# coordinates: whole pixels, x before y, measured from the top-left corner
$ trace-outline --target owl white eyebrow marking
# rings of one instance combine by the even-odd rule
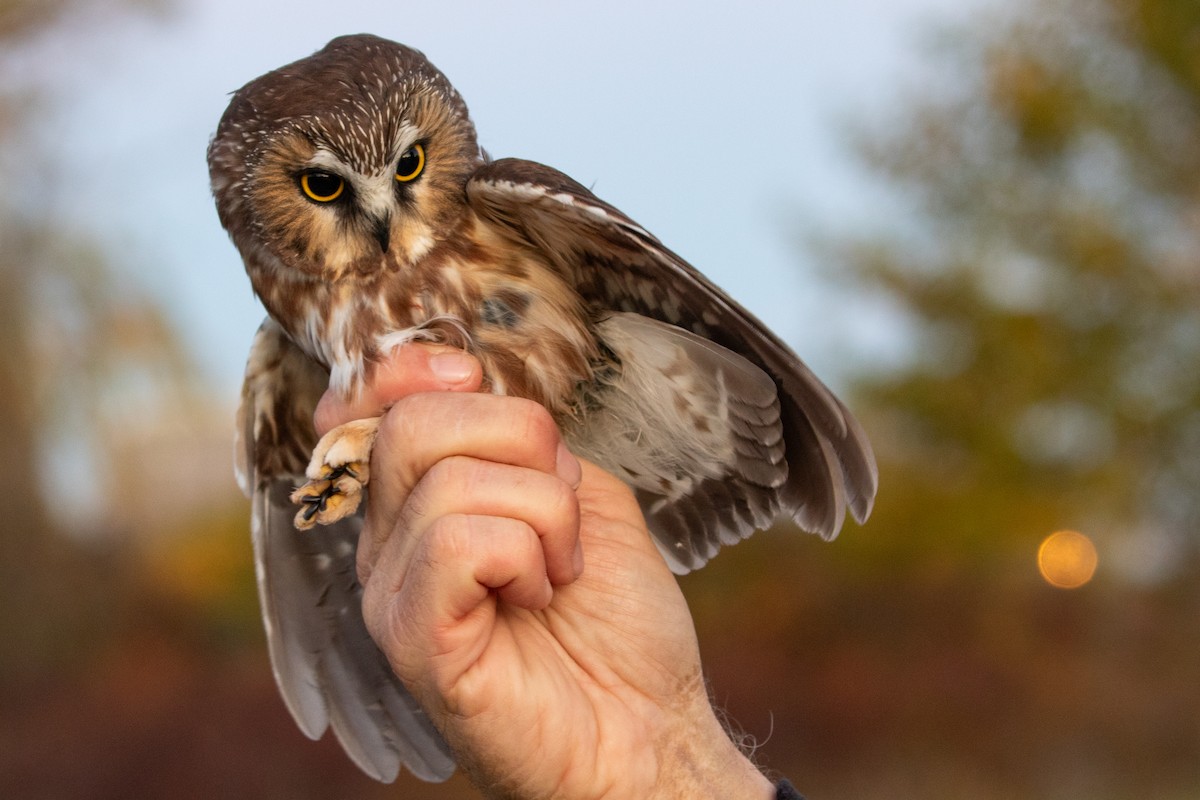
[[[310,168],[318,168],[340,173],[347,171],[349,167],[336,153],[326,148],[320,147],[308,161],[306,166]]]
[[[408,122],[404,122],[399,127],[396,133],[394,146],[395,148],[392,154],[392,160],[396,159],[402,153],[418,141],[421,137],[421,132],[418,127]]]
[[[336,38],[320,52],[253,80],[233,97],[209,146],[210,178],[221,222],[241,253],[251,284],[272,318],[255,336],[239,411],[240,481],[252,494],[255,569],[273,671],[286,705],[307,737],[318,737],[330,727],[354,762],[375,779],[391,782],[402,767],[427,780],[444,780],[455,769],[452,752],[378,651],[362,620],[360,584],[354,580],[357,525],[339,525],[314,535],[292,531],[360,511],[369,477],[354,464],[369,461],[376,422],[347,429],[312,450],[312,410],[326,386],[352,399],[388,351],[404,342],[427,339],[467,350],[479,359],[485,392],[517,395],[544,406],[574,452],[627,483],[668,566],[678,573],[701,567],[715,552],[784,516],[827,539],[836,534],[848,512],[863,522],[871,510],[879,473],[865,434],[840,402],[769,329],[622,211],[593,194],[590,188],[551,167],[519,159],[492,160],[480,146],[465,103],[443,74],[412,48],[367,35]],[[303,171],[333,173],[342,203],[315,206],[304,199]],[[401,154],[418,144],[428,150],[424,178],[406,182],[411,165]],[[336,483],[346,505],[330,502]],[[311,481],[292,493],[300,473]]]

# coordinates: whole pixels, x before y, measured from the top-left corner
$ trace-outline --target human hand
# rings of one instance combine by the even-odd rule
[[[349,405],[327,393],[316,413],[318,433],[361,416],[384,415],[372,457],[370,495],[357,557],[366,625],[394,669],[442,732],[471,780],[490,797],[543,798],[774,797],[773,787],[729,741],[707,698],[692,620],[676,582],[651,542],[640,509],[626,486],[599,468],[569,454],[549,413],[532,401],[476,393],[482,383],[478,362],[457,350],[414,344],[396,351],[361,397]]]

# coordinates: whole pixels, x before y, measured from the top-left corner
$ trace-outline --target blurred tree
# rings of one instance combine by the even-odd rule
[[[122,564],[113,557],[117,541],[95,533],[109,520],[105,475],[117,469],[96,456],[109,433],[159,399],[186,403],[188,370],[160,312],[140,291],[103,261],[98,248],[61,224],[54,214],[54,176],[38,143],[38,118],[48,94],[29,55],[39,37],[49,34],[64,15],[84,4],[64,1],[0,0],[0,157],[0,167],[10,182],[27,190],[0,194],[0,343],[0,419],[4,419],[4,435],[0,437],[0,463],[8,464],[4,483],[9,497],[0,531],[0,678],[36,674],[48,659],[81,653],[96,641],[121,606]]]
[[[857,393],[874,410],[873,429],[885,475],[873,529],[885,537],[858,540],[863,548],[890,560],[953,547],[982,563],[1062,527],[1081,529],[1101,543],[1101,568],[1119,566],[1131,577],[1152,580],[1195,566],[1200,524],[1200,5],[1193,0],[1035,0],[1001,10],[966,38],[950,38],[946,62],[885,134],[866,134],[862,150],[913,210],[907,232],[842,245],[836,261],[848,280],[872,287],[908,314],[916,333],[914,358],[900,369],[859,378]]]
[[[1193,0],[1027,0],[995,7],[939,38],[934,66],[881,126],[863,131],[856,143],[896,204],[886,229],[863,232],[864,219],[820,244],[859,309],[871,292],[906,319],[908,360],[882,368],[876,358],[850,380],[855,408],[877,449],[881,472],[879,501],[865,531],[848,530],[831,548],[796,537],[766,537],[724,554],[685,583],[697,614],[705,663],[717,696],[736,719],[761,734],[766,719],[775,722],[764,750],[775,766],[821,797],[1119,798],[1200,796],[1200,406],[1200,4]],[[1037,543],[1063,527],[1080,530],[1095,540],[1100,558],[1096,580],[1070,593],[1049,587],[1037,577]]]

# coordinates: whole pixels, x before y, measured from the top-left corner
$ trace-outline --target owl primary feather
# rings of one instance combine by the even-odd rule
[[[847,509],[861,522],[870,512],[878,477],[868,440],[847,409],[769,329],[639,225],[570,178],[547,166],[518,159],[491,160],[480,148],[465,103],[446,78],[417,51],[374,36],[338,37],[316,54],[262,76],[235,93],[209,147],[208,161],[217,210],[269,315],[252,343],[239,415],[239,476],[251,497],[258,583],[274,673],[288,707],[305,733],[316,739],[331,726],[351,757],[373,778],[392,781],[402,765],[424,779],[444,780],[455,768],[447,747],[369,638],[362,619],[353,557],[376,420],[338,427],[317,442],[311,416],[326,388],[351,397],[393,348],[411,341],[447,342],[471,352],[482,363],[486,390],[534,399],[551,411],[572,450],[623,479],[636,494],[662,555],[676,573],[700,567],[724,544],[734,543],[783,516],[828,539],[837,534]]]

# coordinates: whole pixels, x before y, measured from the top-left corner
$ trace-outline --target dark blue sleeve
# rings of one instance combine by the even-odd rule
[[[804,798],[787,779],[779,781],[776,787],[776,800],[805,800]]]

